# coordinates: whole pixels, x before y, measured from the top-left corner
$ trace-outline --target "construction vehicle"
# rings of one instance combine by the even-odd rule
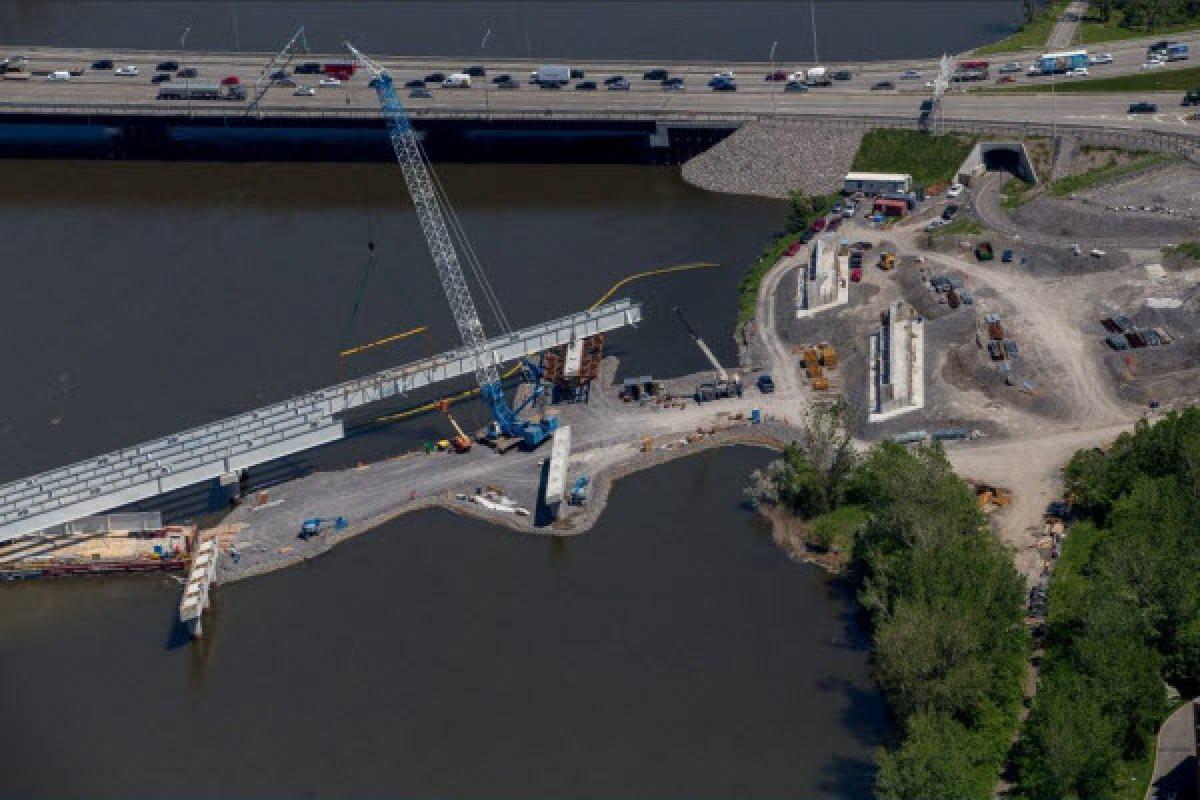
[[[491,413],[492,421],[485,434],[485,442],[501,451],[520,444],[529,449],[537,448],[558,428],[558,417],[546,416],[533,420],[520,419],[520,412],[542,395],[541,370],[526,359],[523,363],[523,378],[530,381],[534,387],[529,397],[519,408],[513,409],[505,396],[495,352],[488,348],[484,327],[469,289],[454,242],[458,238],[472,270],[478,277],[485,298],[503,327],[507,328],[506,319],[460,225],[448,225],[443,205],[449,202],[434,175],[394,86],[393,78],[384,67],[346,42],[346,47],[371,75],[370,86],[375,89],[392,146],[414,206],[466,352],[474,364],[475,377],[483,400]]]
[[[472,443],[470,437],[466,435],[453,416],[450,411],[450,403],[449,399],[442,399],[434,403],[435,409],[443,413],[453,428],[455,435],[449,440],[451,448],[457,453],[462,454],[471,451]]]
[[[704,382],[698,385],[694,394],[694,398],[697,403],[726,398],[741,397],[743,393],[740,377],[736,374],[731,377],[699,334],[695,328],[685,316],[681,308],[675,307],[675,312],[693,340],[714,369],[716,380],[709,382]]]
[[[879,263],[879,269],[886,271],[890,271],[895,268],[897,259],[895,253],[881,253]]]
[[[589,476],[583,474],[575,482],[570,492],[568,500],[570,505],[578,506],[582,506],[586,504],[588,496],[588,488],[590,481]]]
[[[316,517],[307,519],[302,522],[299,538],[306,540],[321,533],[325,530],[328,523],[332,523],[335,530],[344,530],[348,525],[346,518],[341,516],[334,518],[322,518]]]

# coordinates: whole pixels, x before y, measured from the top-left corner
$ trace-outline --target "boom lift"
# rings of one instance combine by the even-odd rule
[[[392,77],[384,67],[366,56],[348,42],[344,45],[371,75],[370,85],[375,89],[393,148],[404,178],[465,349],[474,361],[476,378],[482,398],[490,410],[493,420],[485,435],[488,442],[501,449],[510,442],[534,449],[552,435],[559,425],[556,417],[546,417],[536,420],[521,420],[518,413],[541,395],[541,370],[526,359],[525,377],[534,380],[534,392],[516,411],[508,403],[501,383],[495,354],[487,348],[483,325],[468,287],[452,237],[451,228],[460,241],[487,300],[504,325],[504,317],[457,220],[449,208],[451,223],[449,227],[442,205],[448,201],[439,197],[440,186],[415,135],[408,115],[397,94]]]
[[[716,380],[712,382],[703,382],[697,386],[694,397],[696,402],[703,402],[718,399],[742,396],[743,391],[740,377],[736,374],[731,377],[702,338],[686,317],[680,307],[675,307],[674,310],[687,330],[689,334],[716,372]]]
[[[453,416],[450,411],[450,401],[447,399],[442,399],[437,401],[434,405],[436,409],[444,414],[451,425],[455,432],[455,436],[451,440],[451,444],[456,453],[465,453],[470,451],[472,444],[470,437],[466,435]]]

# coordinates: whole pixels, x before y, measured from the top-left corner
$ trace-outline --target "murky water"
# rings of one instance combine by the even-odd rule
[[[748,471],[771,457],[763,450],[740,448],[705,453],[620,481],[602,521],[590,535],[564,542],[526,538],[444,512],[424,512],[395,521],[300,567],[221,588],[205,642],[187,646],[172,626],[178,586],[168,578],[44,582],[0,588],[0,750],[4,755],[7,797],[289,797],[310,796],[565,797],[862,797],[870,792],[872,752],[887,730],[881,700],[868,679],[866,648],[845,591],[815,568],[788,562],[741,505],[740,488]]]

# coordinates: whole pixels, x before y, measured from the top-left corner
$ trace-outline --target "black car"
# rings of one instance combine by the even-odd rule
[[[422,87],[418,87],[412,89],[409,93],[409,98],[419,98],[428,99],[433,97],[432,93],[426,88]]]
[[[271,73],[270,80],[275,81],[287,80],[290,76],[286,69],[278,69]]]
[[[508,80],[502,81],[496,84],[495,87],[500,90],[515,90],[520,88],[520,84],[516,81],[510,79]]]
[[[537,83],[541,89],[554,90],[559,90],[562,85],[557,81],[543,81]]]
[[[681,77],[670,77],[660,82],[663,87],[674,86],[684,86],[684,79]]]
[[[445,74],[441,72],[432,72],[424,77],[425,82],[440,84],[445,80]]]
[[[726,80],[724,81],[720,81],[712,84],[711,87],[713,91],[737,91],[737,84],[731,81]]]
[[[833,80],[844,81],[853,79],[853,73],[849,70],[839,70],[834,72],[832,76]]]
[[[643,75],[643,80],[650,81],[665,81],[669,76],[669,72],[665,69],[658,68],[646,71]]]
[[[416,88],[424,88],[426,85],[425,81],[420,79],[412,79],[405,82],[404,87],[409,89]]]
[[[960,207],[956,204],[948,204],[941,215],[943,220],[950,221],[957,213]]]
[[[297,74],[321,74],[323,71],[321,64],[317,62],[305,62],[295,67],[294,72]]]
[[[194,78],[198,77],[198,71],[194,68],[183,68],[178,71],[177,77],[182,78]]]
[[[1181,106],[1200,106],[1200,89],[1195,89],[1186,92],[1181,102]]]
[[[170,60],[161,62],[157,65],[156,70],[162,72],[173,72],[179,69],[179,65],[177,61]]]
[[[467,66],[463,71],[464,73],[473,77],[482,77],[486,76],[486,67],[479,65]]]
[[[921,102],[920,107],[920,112],[929,112],[933,111],[934,107],[934,101],[931,99],[926,99]]]
[[[581,81],[574,86],[576,90],[597,90],[597,84],[593,81]]]
[[[172,77],[168,74],[164,73],[155,74],[151,79],[152,84],[157,84],[170,81]]]
[[[893,81],[879,81],[872,84],[870,88],[872,90],[893,90],[897,87]]]
[[[625,80],[624,76],[620,75],[616,75],[606,78],[603,83],[607,86],[610,86],[618,82]]]
[[[500,74],[492,77],[492,83],[496,84],[513,81],[512,75],[508,74]]]
[[[1143,101],[1130,104],[1128,108],[1128,113],[1132,114],[1145,113],[1157,113],[1158,109],[1157,105],[1153,103]]]
[[[115,66],[114,61],[110,59],[102,59],[94,62],[90,67],[94,70],[112,70]]]

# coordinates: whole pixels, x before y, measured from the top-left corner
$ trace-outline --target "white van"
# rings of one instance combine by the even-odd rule
[[[52,72],[47,76],[49,81],[69,81],[71,77],[69,71],[63,70],[57,70]]]
[[[442,88],[470,88],[471,84],[471,76],[465,73],[454,73],[443,79]]]

